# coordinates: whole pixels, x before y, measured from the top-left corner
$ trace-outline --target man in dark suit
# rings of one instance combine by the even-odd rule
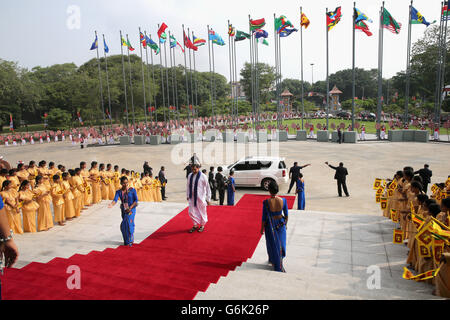
[[[152,174],[152,170],[153,170],[149,165],[147,161],[145,161],[143,167],[144,173],[149,172],[147,173]]]
[[[224,200],[226,187],[225,178],[222,173],[223,169],[222,167],[218,167],[217,172],[215,177],[217,189],[219,194],[219,201],[220,205],[223,205],[224,204]]]
[[[160,181],[162,186],[161,187],[162,200],[166,200],[168,198],[165,195],[165,187],[168,181],[165,176],[165,168],[166,167],[162,166],[160,171],[158,175]]]
[[[339,126],[337,131],[338,137],[338,143],[341,144],[342,142],[342,132],[340,127]]]
[[[427,164],[425,164],[423,169],[421,169],[415,172],[414,174],[418,174],[422,179],[423,181],[422,186],[423,184],[423,192],[426,194],[428,191],[428,186],[431,182],[432,172],[433,171],[429,170],[429,165]]]
[[[218,200],[216,197],[216,182],[214,174],[214,167],[210,167],[210,171],[208,177],[208,179],[211,191],[211,198],[213,201],[217,201]]]
[[[299,177],[300,172],[302,169],[307,167],[311,165],[309,164],[302,166],[298,166],[298,162],[295,162],[293,167],[290,168],[289,176],[291,180],[289,188],[287,193],[289,194],[290,193],[293,186],[296,185],[297,181]]]
[[[342,162],[339,165],[339,167],[335,167],[331,165],[327,162],[324,163],[336,171],[334,179],[338,180],[337,181],[338,191],[339,197],[342,197],[342,188],[347,197],[349,197],[349,195],[346,184],[346,176],[348,175],[348,171],[347,170]]]

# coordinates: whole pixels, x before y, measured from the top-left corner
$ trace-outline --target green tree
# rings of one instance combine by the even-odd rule
[[[54,108],[49,111],[47,119],[48,119],[48,129],[53,130],[58,130],[68,129],[71,121],[71,114],[66,111],[59,108]]]
[[[259,87],[260,103],[264,104],[270,101],[273,97],[273,92],[276,79],[275,68],[267,64],[263,63],[258,63],[257,67],[258,71],[259,79]],[[240,71],[241,78],[240,82],[246,95],[247,100],[252,104],[252,96],[251,85],[252,87],[251,78],[251,67],[250,63],[245,63],[244,68]]]

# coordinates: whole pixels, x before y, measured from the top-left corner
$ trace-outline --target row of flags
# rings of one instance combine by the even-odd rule
[[[281,16],[275,19],[275,31],[282,37],[288,37],[293,33],[298,31],[290,21],[285,16]],[[368,16],[358,9],[354,8],[354,17],[355,29],[365,33],[368,37],[373,35],[366,22],[374,22]],[[258,40],[263,38],[263,44],[268,45],[267,39],[269,35],[267,31],[263,29],[266,24],[265,18],[250,21],[250,32],[253,33]],[[394,19],[387,9],[383,8],[381,23],[382,26],[393,33],[398,34],[402,28],[402,24]],[[328,31],[330,31],[340,22],[343,15],[341,7],[337,7],[335,10],[326,13],[326,20]],[[193,36],[192,42],[189,36],[184,33],[184,45],[189,49],[197,51],[198,47],[206,44],[206,40]],[[411,24],[425,24],[427,27],[435,22],[428,22],[422,14],[412,6],[411,11]],[[251,35],[243,31],[237,30],[230,25],[228,33],[236,42],[250,39]],[[149,37],[140,32],[140,41],[144,47],[148,46],[158,55],[160,51],[159,45]],[[211,29],[207,38],[216,45],[223,46],[226,44],[220,35]],[[168,38],[166,33],[167,25],[163,22],[159,28],[157,34],[161,44],[165,43]],[[303,12],[300,18],[300,26],[307,29],[311,22]],[[184,52],[182,45],[177,40],[172,34],[169,40],[171,48],[178,46]],[[447,2],[442,12],[443,19],[450,19],[450,13]],[[127,47],[131,51],[135,50],[129,41],[122,38],[122,45]],[[94,50],[98,48],[98,39],[97,35],[90,50]],[[109,48],[104,40],[104,51],[109,54]]]

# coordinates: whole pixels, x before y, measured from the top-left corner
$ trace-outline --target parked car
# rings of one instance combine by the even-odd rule
[[[288,173],[284,158],[274,157],[263,157],[260,156],[256,157],[247,157],[227,166],[223,166],[223,175],[228,176],[230,171],[233,169],[236,186],[245,186],[260,187],[265,190],[268,190],[269,183],[273,181],[277,182],[279,185],[288,183]]]
[[[338,118],[342,118],[347,119],[351,117],[351,113],[347,111],[341,111],[337,113],[336,116]]]

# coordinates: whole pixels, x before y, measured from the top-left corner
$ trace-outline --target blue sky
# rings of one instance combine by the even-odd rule
[[[0,34],[3,44],[0,48],[0,58],[18,62],[20,66],[27,68],[70,62],[80,65],[97,55],[89,49],[94,39],[94,31],[105,35],[111,54],[120,54],[119,30],[128,35],[139,56],[139,27],[156,37],[157,25],[164,21],[182,44],[182,24],[194,31],[200,38],[206,38],[208,23],[228,44],[227,19],[238,29],[248,32],[248,14],[254,19],[265,17],[267,24],[266,29],[269,33],[269,47],[261,46],[259,53],[260,61],[274,65],[273,28],[273,15],[284,15],[299,29],[299,4],[312,23],[304,33],[304,45],[305,81],[311,81],[312,74],[310,64],[314,63],[314,81],[324,80],[326,76],[325,33],[325,9],[333,10],[338,6],[342,6],[343,19],[330,33],[330,73],[352,67],[352,24],[351,20],[353,4],[352,0],[305,0],[301,2],[294,1],[254,0],[247,1],[229,0],[225,1],[207,0],[130,0],[126,1],[112,0],[17,0],[1,2],[0,7]],[[407,24],[409,0],[387,0],[384,4],[396,20],[404,24],[399,36],[385,30],[384,77],[391,77],[406,67]],[[376,68],[378,60],[378,13],[382,1],[360,0],[355,5],[375,22],[368,24],[374,35],[369,37],[357,31],[357,49],[356,66],[367,69]],[[282,72],[284,78],[300,78],[300,32],[282,40]],[[439,20],[440,0],[416,0],[413,5],[428,21]],[[216,71],[229,78],[228,47],[215,47]],[[249,59],[249,42],[241,42],[237,44],[238,69]],[[196,68],[201,71],[209,71],[207,46],[199,48]],[[422,25],[413,25],[412,41],[422,37],[426,27]],[[79,28],[73,28],[74,13],[80,12]],[[178,50],[177,63],[184,62],[182,53]],[[75,5],[76,11],[68,10]],[[99,46],[104,48],[100,39]]]

